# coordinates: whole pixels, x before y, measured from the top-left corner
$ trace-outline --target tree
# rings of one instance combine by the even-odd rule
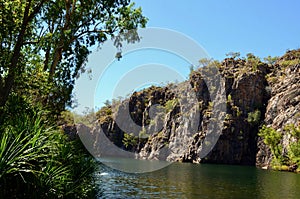
[[[268,126],[263,125],[261,129],[259,131],[258,135],[264,139],[264,143],[270,147],[272,154],[276,160],[278,160],[280,163],[282,160],[282,154],[281,156],[282,151],[282,147],[281,142],[282,138],[282,134],[271,127],[266,127]]]
[[[203,58],[199,60],[199,63],[201,67],[205,67],[209,65],[213,60],[211,59],[205,58]]]
[[[138,40],[139,38],[136,34],[132,34],[128,37],[121,34],[145,26],[147,20],[142,14],[141,8],[134,8],[134,4],[130,4],[130,0],[64,0],[60,1],[44,0],[13,0],[9,1],[1,0],[0,9],[1,20],[0,39],[1,43],[0,50],[1,55],[0,62],[0,107],[4,106],[12,92],[19,92],[24,89],[24,84],[29,83],[26,89],[32,89],[32,84],[28,82],[28,78],[32,80],[38,70],[40,74],[40,78],[44,81],[42,85],[40,79],[36,78],[40,88],[34,89],[43,89],[43,96],[38,100],[43,104],[48,106],[53,110],[61,111],[71,103],[71,95],[75,79],[85,70],[84,65],[90,52],[90,48],[96,44],[100,45],[109,38],[114,38],[116,47],[120,48],[123,42],[133,42]]]
[[[235,59],[239,57],[240,57],[240,52],[230,52],[225,55],[232,58]]]
[[[276,57],[271,57],[269,54],[269,56],[264,58],[264,62],[265,61],[270,65],[276,64],[275,63],[278,59],[280,57],[274,56]]]
[[[260,58],[251,53],[247,53],[246,56],[247,56],[246,60],[248,65],[253,68],[251,69],[254,71],[256,71],[259,65],[260,63],[261,65],[261,61]]]

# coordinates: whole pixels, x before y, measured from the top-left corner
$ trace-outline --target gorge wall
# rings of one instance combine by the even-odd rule
[[[97,112],[98,124],[105,134],[113,143],[121,149],[135,153],[137,158],[198,163],[212,163],[254,165],[262,167],[271,165],[274,155],[263,136],[259,136],[259,131],[263,125],[273,129],[281,135],[280,143],[282,156],[287,152],[290,144],[300,141],[294,135],[284,130],[285,126],[289,124],[300,126],[300,74],[300,50],[289,51],[275,62],[266,63],[249,53],[245,59],[235,58],[226,58],[223,62],[211,61],[202,68],[191,72],[189,80],[178,84],[170,84],[164,87],[151,87],[141,91],[135,92],[127,99],[116,102],[103,108]],[[221,82],[225,89],[221,91],[212,86],[208,87],[203,77],[203,72],[209,73],[214,70],[212,66],[216,66],[222,78]],[[217,140],[207,138],[213,133],[208,129],[218,129]],[[219,112],[213,108],[222,107],[221,96],[225,96],[224,112]],[[124,113],[128,113],[134,124],[124,119]],[[201,152],[206,148],[210,151],[207,155],[201,157]],[[215,98],[211,99],[213,91]],[[208,125],[213,122],[213,126]]]

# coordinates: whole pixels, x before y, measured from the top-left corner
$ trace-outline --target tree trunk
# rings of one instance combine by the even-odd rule
[[[13,87],[16,74],[17,67],[21,53],[21,48],[22,48],[27,27],[30,21],[32,21],[35,16],[40,12],[41,8],[43,5],[47,0],[43,0],[35,7],[34,8],[32,12],[30,14],[30,10],[32,2],[33,1],[29,0],[26,3],[21,28],[19,33],[17,39],[13,52],[12,58],[11,58],[7,77],[4,80],[4,82],[2,86],[1,84],[0,91],[0,107],[4,107],[8,99],[10,93]]]
[[[65,37],[64,32],[69,29],[71,22],[71,15],[73,14],[75,7],[75,1],[73,2],[73,6],[70,1],[65,1],[66,14],[65,17],[65,23],[62,29],[62,31],[60,37],[61,37],[59,41],[58,46],[55,50],[54,54],[53,61],[50,67],[49,78],[49,82],[53,81],[53,76],[54,78],[56,68],[62,58],[63,51],[66,45],[65,42],[68,42],[69,45],[70,41],[70,38],[69,40]],[[71,8],[71,4],[72,6],[72,11]]]
[[[21,24],[21,29],[17,38],[17,41],[13,51],[13,55],[11,59],[8,73],[7,77],[5,79],[4,86],[1,88],[0,93],[1,93],[0,98],[0,107],[3,107],[6,103],[8,99],[10,93],[14,83],[16,72],[18,61],[19,63],[20,54],[24,39],[24,37],[29,20],[29,13],[31,1],[28,1],[28,2],[25,8],[22,25]]]

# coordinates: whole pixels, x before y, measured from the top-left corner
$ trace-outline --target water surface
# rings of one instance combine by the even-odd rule
[[[155,172],[134,174],[121,172],[102,165],[100,165],[97,174],[98,183],[100,188],[99,198],[186,198],[190,199],[213,198],[235,198],[240,199],[245,198],[266,198],[275,199],[279,198],[290,199],[295,199],[300,198],[300,175],[293,173],[261,170],[254,167],[204,164],[173,163],[169,166]]]

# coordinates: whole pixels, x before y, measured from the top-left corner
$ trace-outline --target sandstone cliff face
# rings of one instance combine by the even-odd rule
[[[208,74],[212,70],[209,66],[199,70],[192,72],[188,81],[174,85],[169,85],[163,88],[153,87],[134,93],[130,98],[118,103],[112,110],[113,114],[104,116],[100,114],[99,124],[108,138],[120,148],[135,153],[137,158],[200,163],[200,162],[209,163],[238,164],[248,165],[267,166],[271,165],[272,155],[270,150],[263,139],[258,136],[259,128],[264,124],[272,126],[276,130],[281,130],[284,135],[282,141],[284,151],[290,143],[296,141],[282,131],[284,127],[288,123],[299,125],[300,96],[299,63],[292,61],[299,58],[294,52],[281,57],[274,66],[261,62],[253,56],[246,59],[237,59],[229,58],[220,63],[215,63],[223,79],[219,83],[223,84],[225,90],[212,89],[214,85],[208,86],[202,75],[205,70]],[[215,107],[223,107],[222,96],[225,96],[225,111],[216,111]],[[208,139],[214,130],[219,133],[214,138]],[[207,149],[212,149],[204,156],[200,154]],[[125,120],[129,117],[133,122]]]
[[[300,126],[300,65],[298,59],[299,59],[300,51],[291,51],[287,53],[282,57],[278,60],[268,78],[270,83],[271,93],[271,97],[268,103],[265,116],[264,122],[267,126],[271,127],[281,133],[283,137],[280,143],[283,147],[282,153],[285,154],[290,144],[295,141],[289,133],[284,130],[284,127],[289,124],[292,124],[296,126]],[[263,167],[271,165],[272,155],[269,147],[265,144],[263,139],[259,137],[258,144],[258,150],[256,162],[257,166]]]
[[[265,111],[266,103],[268,99],[268,94],[266,90],[267,82],[265,78],[266,72],[268,70],[268,66],[261,63],[257,69],[254,68],[241,60],[232,63],[230,67],[225,67],[223,73],[226,80],[227,110],[227,116],[222,133],[216,145],[209,155],[204,158],[202,162],[236,164],[242,164],[251,165],[255,164],[256,144],[258,126],[263,118],[262,117]],[[252,119],[248,117],[252,115],[256,116]]]
[[[211,92],[215,92],[215,100],[209,99],[212,97],[200,71],[195,71],[191,73],[189,81],[163,88],[152,87],[143,91],[134,93],[129,99],[122,102],[115,111],[114,118],[102,122],[101,125],[105,133],[114,143],[118,143],[120,147],[138,153],[140,159],[157,159],[171,161],[194,162],[198,163],[203,162],[253,165],[255,162],[257,130],[262,118],[260,116],[264,114],[268,95],[265,89],[267,82],[265,77],[268,66],[262,63],[255,69],[243,60],[226,59],[219,67],[225,89],[223,93],[219,90]],[[139,125],[145,133],[150,132],[148,139],[141,140],[133,146],[124,145],[120,146],[120,140],[124,139],[124,133],[127,134],[135,127],[123,118],[124,113],[129,112],[131,117],[135,124]],[[209,129],[209,124],[213,121],[222,128],[219,130],[218,141],[207,156],[201,158],[201,151],[210,149],[210,145],[214,145],[213,140],[204,139],[210,134]],[[224,105],[225,105],[224,112],[216,112],[213,107],[223,106],[219,99],[222,94],[225,98]],[[162,112],[157,111],[152,119],[150,109],[155,104],[163,108]],[[248,121],[249,114],[253,114],[258,111],[256,121]],[[117,119],[119,126],[115,122]],[[208,67],[207,71],[212,70]]]

